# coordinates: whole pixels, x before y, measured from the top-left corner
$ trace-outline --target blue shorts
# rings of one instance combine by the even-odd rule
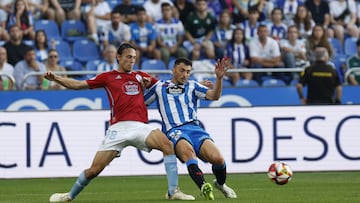
[[[178,127],[173,128],[167,132],[167,136],[169,140],[171,140],[175,147],[177,143],[180,139],[184,139],[186,140],[192,145],[197,157],[201,158],[200,154],[200,150],[202,143],[203,145],[204,140],[209,139],[213,141],[210,136],[198,123],[198,122],[194,121],[180,126]]]

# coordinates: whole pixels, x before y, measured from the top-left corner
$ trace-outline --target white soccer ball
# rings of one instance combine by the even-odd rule
[[[268,175],[269,179],[279,185],[283,185],[286,184],[292,179],[293,173],[290,167],[287,163],[283,162],[275,162],[271,164],[268,170]]]

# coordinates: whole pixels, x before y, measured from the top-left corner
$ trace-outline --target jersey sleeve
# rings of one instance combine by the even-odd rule
[[[88,84],[90,89],[100,88],[105,86],[106,82],[107,75],[105,73],[101,73],[103,74],[100,74],[94,77],[87,80],[86,81]]]
[[[207,87],[203,85],[198,82],[194,81],[195,93],[196,96],[200,99],[206,99],[206,93],[208,90],[208,88]]]

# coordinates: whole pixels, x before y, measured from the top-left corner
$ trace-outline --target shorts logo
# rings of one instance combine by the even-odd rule
[[[125,94],[130,95],[136,95],[140,93],[140,91],[139,84],[135,82],[131,81],[129,81],[123,84],[123,90]]]
[[[181,130],[176,130],[173,132],[169,134],[171,135],[169,135],[171,139],[178,140],[180,137],[182,133]]]

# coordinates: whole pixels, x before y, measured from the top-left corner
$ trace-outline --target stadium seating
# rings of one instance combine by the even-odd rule
[[[172,59],[169,61],[168,68],[170,71],[173,67],[175,63],[176,59]]]
[[[154,59],[150,59],[143,61],[141,64],[141,69],[144,70],[167,70],[167,68],[165,64],[162,60]]]
[[[75,60],[61,60],[59,63],[59,65],[65,67],[66,70],[69,71],[82,71],[84,70],[83,65],[79,62]],[[87,77],[86,75],[80,74],[78,75],[69,75],[69,77],[77,79],[86,79]]]
[[[88,71],[97,71],[98,67],[98,66],[101,62],[101,60],[91,60],[87,62],[85,66],[85,69]],[[97,74],[91,74],[87,75],[88,78],[90,78],[96,75]]]
[[[340,41],[336,38],[332,38],[331,37],[330,42],[333,48],[334,54],[344,54],[344,51],[343,46],[342,46]]]
[[[258,82],[257,82],[254,80],[250,80],[240,79],[242,80],[238,80],[235,85],[237,87],[257,87],[259,86]]]
[[[73,55],[75,59],[79,61],[83,64],[85,65],[88,61],[93,60],[100,59],[100,52],[97,45],[93,42],[89,40],[78,40],[74,42],[73,47]]]
[[[298,83],[298,79],[295,79],[291,80],[291,81],[289,85],[292,86],[296,86]]]
[[[55,40],[55,48],[57,51],[59,55],[59,60],[72,60],[73,58],[71,46],[68,43],[68,42],[61,40]],[[51,46],[51,41],[48,42],[49,46],[50,48]]]
[[[61,26],[61,35],[63,39],[71,43],[72,43],[75,41],[86,39],[87,39],[87,32],[85,24],[82,21],[78,20],[64,20]]]
[[[344,42],[344,53],[349,56],[353,55],[357,53],[357,48],[356,44],[357,38],[349,37],[350,38],[346,38]]]
[[[286,83],[283,81],[279,79],[267,79],[263,81],[262,84],[263,87],[277,87],[286,86]]]
[[[46,34],[48,40],[59,40],[62,38],[60,34],[58,26],[56,22],[52,20],[39,20],[35,22],[34,27],[35,31],[40,30],[44,30]]]

